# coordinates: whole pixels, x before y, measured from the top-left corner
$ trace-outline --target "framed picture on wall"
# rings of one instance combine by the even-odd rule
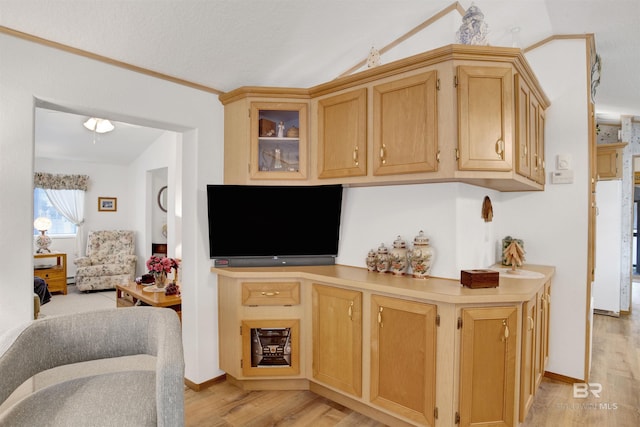
[[[113,197],[99,197],[98,200],[98,211],[114,212],[117,211],[117,198]]]

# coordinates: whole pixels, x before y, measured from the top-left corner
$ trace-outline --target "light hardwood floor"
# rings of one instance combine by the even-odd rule
[[[618,318],[598,315],[594,316],[593,359],[590,382],[602,384],[602,391],[598,399],[590,393],[589,398],[573,398],[573,385],[544,378],[536,395],[533,405],[523,426],[530,427],[567,427],[571,426],[624,427],[640,427],[640,283],[633,283],[633,306],[631,315]],[[250,426],[254,427],[273,426],[379,426],[383,425],[351,410],[307,391],[254,391],[246,392],[226,382],[221,382],[199,392],[186,389],[185,397],[186,427],[228,426]]]

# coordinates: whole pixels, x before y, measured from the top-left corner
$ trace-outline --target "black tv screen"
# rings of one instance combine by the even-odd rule
[[[210,259],[215,259],[215,266],[323,265],[333,264],[338,253],[342,200],[342,185],[296,186],[224,185],[207,185]]]

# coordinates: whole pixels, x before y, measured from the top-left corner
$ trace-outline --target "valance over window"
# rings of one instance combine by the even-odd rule
[[[35,172],[34,177],[34,187],[38,188],[60,190],[78,190],[87,191],[89,175],[54,174],[39,172]]]
[[[82,255],[83,245],[83,230],[84,216],[85,194],[88,188],[89,175],[75,175],[55,174],[36,172],[34,175],[34,187],[44,189],[46,195],[53,206],[69,221],[77,226],[76,243],[76,248],[75,252],[78,256]]]

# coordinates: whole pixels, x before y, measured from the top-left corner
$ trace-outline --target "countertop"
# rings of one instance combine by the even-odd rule
[[[249,267],[232,267],[220,268],[212,267],[211,271],[219,275],[237,279],[258,280],[275,280],[279,279],[298,280],[308,280],[316,282],[323,282],[346,287],[406,297],[414,299],[451,303],[455,304],[521,302],[530,300],[536,293],[555,273],[555,267],[551,266],[527,264],[522,267],[523,273],[519,275],[501,272],[499,279],[499,286],[495,288],[472,289],[462,286],[459,280],[432,277],[419,279],[411,276],[396,276],[390,273],[369,272],[366,268],[338,265],[326,266]],[[489,268],[506,270],[500,264]],[[525,272],[534,272],[540,274],[529,274]]]

